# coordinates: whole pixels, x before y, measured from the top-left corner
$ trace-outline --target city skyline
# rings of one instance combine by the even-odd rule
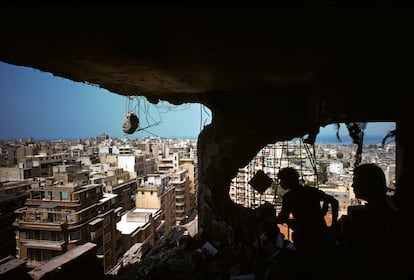
[[[203,127],[211,122],[211,113],[209,109],[201,104],[185,104],[177,106],[164,102],[155,105],[150,103],[143,97],[130,98],[87,83],[76,82],[28,67],[17,66],[0,62],[0,91],[3,105],[0,111],[0,140],[14,140],[32,138],[37,140],[48,139],[80,139],[94,137],[104,133],[112,137],[132,137],[136,138],[152,136],[170,138],[197,138]],[[395,129],[395,123],[387,122],[383,123],[368,123],[364,135],[374,135],[378,138],[384,137],[390,130]],[[140,117],[140,127],[134,134],[125,134],[122,130],[122,125],[128,110],[132,110]],[[335,125],[329,125],[321,128],[316,141],[324,137],[337,135]],[[345,126],[341,124],[339,133],[343,142],[350,141]]]

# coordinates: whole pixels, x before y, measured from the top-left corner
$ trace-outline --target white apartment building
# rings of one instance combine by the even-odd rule
[[[139,168],[139,164],[140,158],[135,156],[136,155],[119,155],[118,158],[118,168],[122,168],[124,170],[129,172],[131,176],[131,178],[136,178],[137,176],[137,172]]]

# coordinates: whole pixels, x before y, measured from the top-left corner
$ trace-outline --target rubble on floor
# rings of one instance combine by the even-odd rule
[[[117,275],[106,275],[105,280],[125,279],[124,280],[140,279],[144,280],[157,279],[185,280],[190,279],[229,279],[236,276],[254,274],[254,265],[255,261],[254,250],[248,246],[239,245],[230,247],[222,246],[218,243],[201,241],[198,236],[192,237],[185,233],[186,229],[178,227],[171,232],[160,244],[159,247],[149,248],[142,258],[140,262],[127,265],[119,269]]]

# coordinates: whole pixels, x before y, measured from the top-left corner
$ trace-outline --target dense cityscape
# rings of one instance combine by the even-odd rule
[[[184,227],[190,235],[196,234],[197,208],[197,141],[193,139],[177,139],[153,137],[143,138],[114,138],[104,134],[93,138],[74,140],[51,140],[39,141],[32,139],[0,142],[0,220],[2,241],[0,245],[0,258],[16,260],[34,275],[45,272],[45,264],[62,255],[74,259],[86,252],[93,243],[105,274],[116,274],[117,270],[128,262],[136,262],[140,259],[132,257],[145,246],[155,246],[178,227]],[[355,144],[325,144],[321,142],[310,145],[296,140],[270,144],[263,148],[248,165],[240,169],[230,186],[229,196],[236,203],[249,208],[255,208],[268,201],[278,206],[283,193],[274,181],[280,168],[290,166],[296,168],[306,185],[320,188],[336,197],[340,205],[340,213],[344,214],[349,205],[362,202],[356,200],[350,187],[355,159]],[[382,168],[386,176],[390,194],[395,189],[395,141],[382,144],[368,144],[363,147],[362,162],[374,162]],[[260,171],[273,182],[263,189],[256,188],[252,182]]]

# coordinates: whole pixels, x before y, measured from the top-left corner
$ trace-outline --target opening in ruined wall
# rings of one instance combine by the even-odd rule
[[[342,210],[346,211],[347,206],[354,203],[359,203],[355,198],[350,187],[352,179],[352,171],[357,159],[361,163],[374,162],[382,168],[386,176],[390,194],[395,190],[396,154],[395,131],[397,125],[393,122],[369,122],[363,125],[363,141],[356,143],[348,131],[349,124],[333,124],[321,129],[314,143],[307,143],[304,139],[309,139],[306,135],[302,138],[295,138],[289,141],[279,142],[265,145],[247,165],[239,169],[237,176],[232,179],[229,192],[230,198],[236,203],[245,207],[255,209],[266,202],[273,203],[278,211],[281,205],[281,199],[285,191],[278,186],[276,178],[278,173],[281,168],[289,166],[297,169],[304,184],[322,189],[326,192],[335,196],[339,201]],[[273,181],[265,190],[258,186],[252,186],[251,182],[256,183],[255,176],[260,171]],[[362,143],[362,153],[359,159],[355,158],[359,147],[358,143]],[[268,180],[262,180],[266,185]]]
[[[196,139],[204,126],[210,123],[211,119],[210,110],[202,104],[194,103],[185,103],[181,105],[174,105],[162,100],[157,104],[149,103],[144,93],[138,93],[132,97],[111,92],[97,85],[86,82],[77,82],[29,67],[17,66],[0,62],[0,71],[3,75],[2,85],[3,109],[0,113],[1,118],[11,120],[4,123],[2,129],[1,140],[28,139],[84,139],[104,135],[118,138],[128,136],[136,138],[150,136],[169,138],[187,138]],[[138,122],[123,130],[124,119],[130,110],[137,116]],[[16,115],[17,109],[22,111]],[[19,116],[10,119],[14,115]]]

